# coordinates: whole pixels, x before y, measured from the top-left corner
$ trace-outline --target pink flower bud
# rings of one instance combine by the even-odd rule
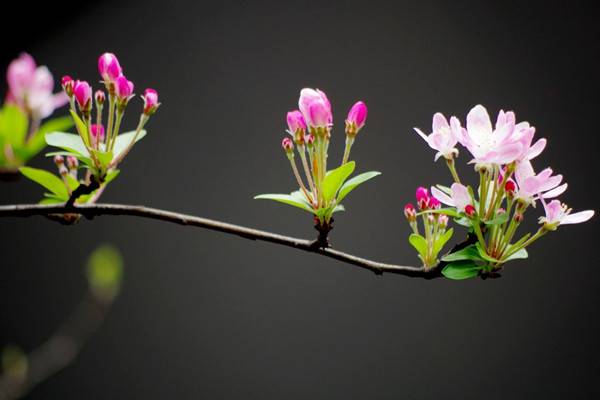
[[[523,221],[524,217],[522,213],[518,212],[517,211],[514,215],[514,218],[515,222],[519,223]]]
[[[428,191],[427,189],[423,187],[419,187],[416,191],[416,198],[419,208],[423,210],[423,209],[427,209],[429,204],[429,198]]]
[[[85,81],[79,81],[79,80],[75,82],[73,89],[73,93],[77,102],[79,105],[80,109],[85,110],[89,110],[91,105],[92,89],[90,85]]]
[[[103,142],[105,137],[105,130],[103,125],[101,124],[92,124],[90,129],[92,136],[96,142]]]
[[[465,214],[469,217],[473,217],[476,211],[473,205],[469,204],[465,206]]]
[[[61,81],[61,85],[65,93],[70,97],[73,95],[74,81],[70,76],[66,75],[62,77]]]
[[[156,90],[149,88],[145,90],[143,98],[144,100],[144,114],[149,115],[153,114],[156,110],[160,104],[158,102],[158,94]]]
[[[448,225],[449,220],[448,216],[444,214],[440,214],[438,217],[438,222],[440,230],[441,229],[445,229]]]
[[[367,107],[365,103],[360,101],[353,105],[348,114],[346,121],[347,127],[347,132],[350,125],[353,129],[351,130],[356,134],[365,124],[367,116]]]
[[[516,190],[516,185],[514,181],[509,179],[505,184],[505,190],[506,192],[509,196],[513,196]]]
[[[73,156],[68,156],[66,160],[67,166],[70,170],[76,169],[78,167],[79,163],[77,158]]]
[[[129,99],[129,97],[133,95],[134,85],[131,81],[127,80],[127,78],[123,74],[115,79],[116,94],[119,99],[124,100]]]
[[[433,196],[432,195],[429,199],[429,207],[432,209],[439,209],[441,206],[441,204],[439,200]]]
[[[64,157],[60,155],[55,155],[53,159],[54,163],[58,166],[63,165],[64,163]]]
[[[287,112],[287,121],[288,129],[289,133],[294,134],[299,131],[301,131],[303,136],[306,129],[306,124],[301,112],[297,110]]]
[[[100,74],[105,82],[113,81],[122,75],[122,69],[116,56],[112,53],[105,53],[101,55],[98,61],[98,69]]]
[[[294,146],[292,139],[288,137],[285,137],[282,141],[281,145],[285,152],[289,154],[293,152]]]
[[[313,146],[315,140],[314,135],[310,134],[307,135],[306,134],[304,140],[307,145],[309,148]]]
[[[97,105],[103,105],[106,99],[105,93],[101,90],[97,90],[95,93],[95,100]]]
[[[299,100],[299,108],[307,125],[317,128],[325,128],[332,125],[332,115],[330,102],[324,92],[317,89],[304,88],[301,92]]]
[[[412,204],[410,203],[409,203],[405,205],[404,210],[404,214],[408,221],[410,222],[414,222],[416,219],[416,210]]]

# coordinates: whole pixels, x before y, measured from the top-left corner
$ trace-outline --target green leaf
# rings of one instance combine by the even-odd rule
[[[454,219],[454,222],[458,224],[466,227],[471,228],[472,226],[471,220],[465,217],[462,217]]]
[[[447,215],[451,217],[459,217],[460,215],[456,210],[455,208],[442,208],[438,209],[432,209],[424,211],[417,213],[417,217],[418,216],[425,214],[443,214]]]
[[[280,194],[261,194],[263,195],[258,195],[253,198],[256,199],[265,199],[272,200],[297,207],[302,209],[312,214],[315,211],[305,202],[299,201],[298,198],[292,195]]]
[[[524,259],[528,258],[528,253],[526,249],[524,248],[519,250],[504,260],[502,261],[506,262],[511,260],[520,259]]]
[[[80,136],[73,134],[61,132],[53,132],[45,135],[46,141],[48,145],[56,147],[88,157],[90,156],[88,151],[83,141]]]
[[[28,119],[26,114],[16,105],[8,104],[3,107],[0,114],[0,132],[5,139],[5,143],[8,143],[15,147],[19,148],[23,146],[27,134],[28,126]]]
[[[453,232],[453,228],[450,228],[434,242],[434,254],[436,254],[436,256],[452,236],[454,231]]]
[[[89,141],[89,134],[88,129],[86,125],[83,120],[79,117],[75,111],[71,110],[70,109],[70,113],[75,123],[75,125],[80,137],[87,147],[91,147]],[[84,154],[86,153],[81,153]]]
[[[332,212],[332,213],[341,212],[345,211],[345,207],[341,204],[339,204],[335,206]]]
[[[462,260],[481,260],[479,253],[475,245],[471,245],[462,249],[444,256],[441,260],[445,262],[450,262]]]
[[[346,179],[351,175],[355,168],[355,161],[351,161],[347,163],[329,172],[329,173],[322,182],[321,187],[323,198],[328,205],[334,198],[335,198],[336,194]]]
[[[99,162],[104,169],[107,169],[108,166],[113,159],[113,153],[112,151],[106,152],[96,150],[92,150],[92,152]]]
[[[64,183],[60,178],[53,174],[45,170],[28,167],[22,167],[18,169],[22,174],[31,180],[39,184],[51,192],[58,197],[62,199],[67,200],[69,196],[66,187]]]
[[[28,159],[40,152],[46,145],[45,136],[46,133],[55,132],[61,132],[70,129],[73,125],[73,120],[69,117],[60,117],[49,120],[40,126],[38,130],[30,139],[26,144],[27,158]]]
[[[133,139],[135,135],[135,131],[128,131],[130,132],[123,133],[117,136],[113,149],[113,153],[117,159],[121,154],[129,145]],[[141,130],[136,139],[136,143],[145,137],[147,133],[146,130]]]
[[[381,172],[375,171],[369,171],[371,172],[366,172],[358,175],[350,179],[343,184],[340,189],[337,198],[337,203],[341,202],[350,192],[363,183],[381,174]]]
[[[494,218],[488,221],[484,221],[485,224],[488,225],[498,225],[503,224],[508,221],[508,217],[509,217],[507,213],[503,213],[494,217]]]
[[[454,280],[462,280],[472,278],[477,276],[482,267],[479,266],[472,261],[466,260],[462,260],[451,263],[447,265],[443,268],[442,273],[446,278]]]
[[[482,248],[482,247],[479,242],[476,245],[476,247],[481,258],[484,260],[489,261],[487,262],[497,263],[500,261],[499,260],[494,258],[487,254],[487,253],[486,249]]]
[[[104,183],[106,185],[110,183],[120,174],[120,170],[111,170],[106,176]]]
[[[427,254],[427,248],[428,248],[426,239],[422,236],[414,233],[409,236],[409,242],[417,251],[422,258],[424,260]]]

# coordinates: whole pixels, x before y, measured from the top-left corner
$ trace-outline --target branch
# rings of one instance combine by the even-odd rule
[[[429,270],[420,267],[397,265],[378,262],[363,258],[327,247],[319,246],[319,241],[314,241],[287,236],[205,218],[158,209],[141,206],[113,204],[99,204],[77,205],[66,207],[62,205],[49,205],[26,204],[22,205],[14,205],[0,206],[0,217],[26,217],[38,215],[48,217],[55,220],[66,214],[79,214],[89,219],[104,215],[126,215],[152,219],[188,226],[193,226],[239,236],[247,239],[264,241],[294,248],[314,253],[369,270],[376,274],[391,273],[411,277],[429,279],[442,277],[441,273],[442,265]]]

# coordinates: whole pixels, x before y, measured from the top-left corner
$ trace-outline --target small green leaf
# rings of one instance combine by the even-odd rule
[[[448,195],[451,196],[452,192],[451,193],[451,188],[440,184],[437,184],[436,187],[443,192]]]
[[[475,245],[471,245],[462,249],[444,256],[441,260],[445,262],[450,262],[462,260],[481,260],[479,253]]]
[[[496,259],[487,254],[487,253],[486,249],[482,248],[482,247],[479,242],[476,245],[476,247],[481,258],[484,260],[489,261],[487,262],[497,263],[500,261]]]
[[[86,125],[82,119],[77,115],[77,113],[70,109],[70,113],[75,123],[75,125],[80,137],[87,147],[91,147],[89,141],[89,134],[88,129]],[[86,153],[81,153],[84,154]]]
[[[503,214],[498,215],[492,219],[488,221],[485,221],[483,222],[487,225],[498,225],[503,224],[508,221],[508,215],[507,213],[503,213]]]
[[[58,197],[65,200],[69,197],[66,187],[64,183],[60,178],[53,174],[45,170],[28,167],[21,167],[19,169],[22,174],[31,180],[39,184],[45,188],[50,191]]]
[[[48,145],[64,149],[64,150],[88,157],[90,156],[88,151],[83,141],[80,136],[73,134],[61,132],[53,132],[45,135],[46,141]]]
[[[471,220],[465,217],[459,217],[461,218],[456,218],[455,217],[454,222],[462,226],[464,226],[469,228],[473,227],[472,226]]]
[[[414,233],[409,236],[409,243],[416,249],[420,256],[424,259],[426,258],[428,248],[426,239],[422,236]]]
[[[321,187],[323,198],[328,205],[335,197],[338,191],[347,178],[351,175],[355,168],[355,161],[351,161],[347,163],[329,172],[329,173],[322,182]]]
[[[332,212],[333,213],[339,212],[343,212],[345,211],[345,207],[341,204],[339,204],[335,206]]]
[[[121,154],[129,145],[133,139],[135,135],[135,131],[128,131],[130,132],[123,133],[117,136],[113,149],[113,153],[117,159]],[[141,130],[136,139],[136,143],[145,137],[147,133],[146,130]]]
[[[453,234],[453,228],[450,228],[434,242],[434,254],[436,254],[436,256],[448,241],[449,241]]]
[[[292,195],[280,194],[261,194],[263,195],[258,195],[253,198],[256,199],[265,199],[272,200],[297,207],[302,209],[312,214],[315,211],[305,202],[299,201],[296,197]]]
[[[524,248],[519,250],[504,260],[502,261],[506,262],[511,260],[520,259],[524,259],[528,258],[528,253],[526,249]]]
[[[92,150],[92,152],[96,158],[100,163],[103,169],[107,169],[108,166],[113,159],[113,153],[112,151],[106,152],[96,150]]]
[[[447,265],[443,268],[442,273],[446,278],[454,280],[462,280],[472,278],[477,276],[482,267],[479,266],[472,261],[466,260],[462,260],[451,263]]]
[[[350,179],[343,184],[340,189],[337,198],[337,203],[341,202],[350,192],[363,183],[381,174],[381,172],[375,171],[369,171],[371,172],[366,172],[358,175]]]
[[[23,146],[27,134],[28,124],[28,120],[26,115],[17,105],[7,104],[2,109],[0,115],[0,131],[5,139],[5,142],[19,148]]]

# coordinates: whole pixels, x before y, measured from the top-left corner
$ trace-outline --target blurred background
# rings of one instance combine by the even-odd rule
[[[481,102],[494,115],[500,108],[516,110],[518,120],[529,120],[550,143],[534,164],[538,170],[550,165],[571,184],[562,199],[577,210],[599,207],[597,167],[600,52],[600,13],[579,2],[435,2],[133,1],[16,3],[1,41],[0,71],[23,50],[50,68],[57,80],[65,74],[97,83],[97,56],[106,51],[115,52],[139,94],[148,86],[158,90],[163,105],[147,126],[149,135],[130,153],[119,177],[104,194],[102,201],[145,205],[200,215],[301,237],[314,236],[311,217],[298,210],[271,202],[251,200],[256,193],[290,192],[295,184],[280,146],[287,111],[295,108],[300,88],[321,87],[332,101],[335,125],[330,153],[333,159],[342,158],[343,122],[349,107],[358,99],[369,104],[369,118],[352,151],[359,171],[378,170],[384,174],[356,191],[345,203],[348,212],[338,215],[331,239],[335,247],[386,262],[419,263],[406,238],[410,230],[401,212],[417,186],[451,181],[443,163],[433,164],[433,151],[411,130],[414,125],[429,131],[434,111],[463,118],[471,107]],[[71,312],[87,288],[82,265],[98,243],[111,242],[121,249],[127,267],[121,292],[105,322],[72,365],[36,388],[28,399],[178,398],[313,399],[338,398],[421,399],[592,398],[600,394],[596,378],[600,372],[599,321],[598,217],[583,225],[562,227],[530,248],[530,259],[509,264],[501,280],[427,281],[390,275],[378,276],[345,264],[308,253],[211,232],[129,217],[103,217],[68,227],[37,217],[0,219],[0,347],[14,342],[27,351],[39,346]],[[0,183],[0,204],[37,202],[43,191],[32,182]],[[129,107],[124,127],[133,130],[142,102],[138,97]],[[473,176],[464,150],[458,171]],[[41,155],[31,165],[42,168],[55,168]],[[533,230],[540,209],[527,213]]]

